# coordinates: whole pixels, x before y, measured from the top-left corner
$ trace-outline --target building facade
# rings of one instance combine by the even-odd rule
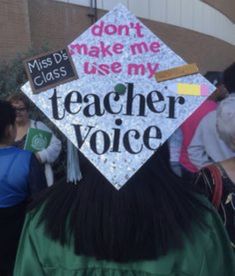
[[[203,1],[197,0],[99,0],[7,0],[1,0],[0,5],[0,33],[1,39],[0,48],[1,60],[9,61],[18,53],[27,52],[29,48],[39,49],[46,44],[49,49],[61,48],[69,43],[109,10],[113,8],[117,3],[123,3],[149,28],[162,40],[188,63],[196,62],[202,74],[209,70],[222,70],[234,61],[235,57],[235,2],[232,0],[207,0]]]

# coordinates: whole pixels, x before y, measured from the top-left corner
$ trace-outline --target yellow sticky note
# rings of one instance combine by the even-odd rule
[[[185,95],[190,95],[197,96],[201,95],[201,92],[200,85],[196,84],[192,84],[178,83],[177,88],[178,88],[177,90],[178,94]]]

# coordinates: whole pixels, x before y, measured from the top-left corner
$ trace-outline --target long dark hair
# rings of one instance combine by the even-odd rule
[[[158,152],[118,191],[100,174],[86,158],[80,156],[83,178],[79,184],[65,183],[55,184],[31,206],[31,210],[40,203],[45,202],[39,223],[44,223],[46,233],[54,240],[59,241],[62,245],[68,242],[69,238],[74,237],[75,254],[90,256],[100,259],[110,260],[121,262],[155,259],[160,256],[167,253],[171,248],[182,248],[182,234],[190,235],[192,221],[200,221],[201,208],[197,199],[189,187],[189,183],[185,183],[169,171]]]

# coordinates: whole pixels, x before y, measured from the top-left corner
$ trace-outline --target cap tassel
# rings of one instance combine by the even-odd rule
[[[82,176],[80,168],[79,160],[78,155],[77,148],[72,144],[70,140],[67,139],[67,182],[72,182],[75,184],[76,184],[81,180]]]

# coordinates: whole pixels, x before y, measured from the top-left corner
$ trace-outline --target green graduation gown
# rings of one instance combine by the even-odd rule
[[[91,257],[79,256],[74,254],[72,245],[61,246],[60,243],[54,241],[44,234],[44,225],[37,226],[40,211],[35,211],[28,213],[25,223],[20,242],[17,255],[14,272],[14,276],[39,276],[43,275],[52,276],[124,276],[222,276],[231,276],[235,275],[235,258],[226,233],[218,215],[212,209],[205,212],[204,220],[208,225],[202,228],[194,224],[191,238],[184,237],[184,248],[180,250],[171,250],[167,255],[151,261],[144,261],[125,263],[118,263],[107,261],[98,261]]]

